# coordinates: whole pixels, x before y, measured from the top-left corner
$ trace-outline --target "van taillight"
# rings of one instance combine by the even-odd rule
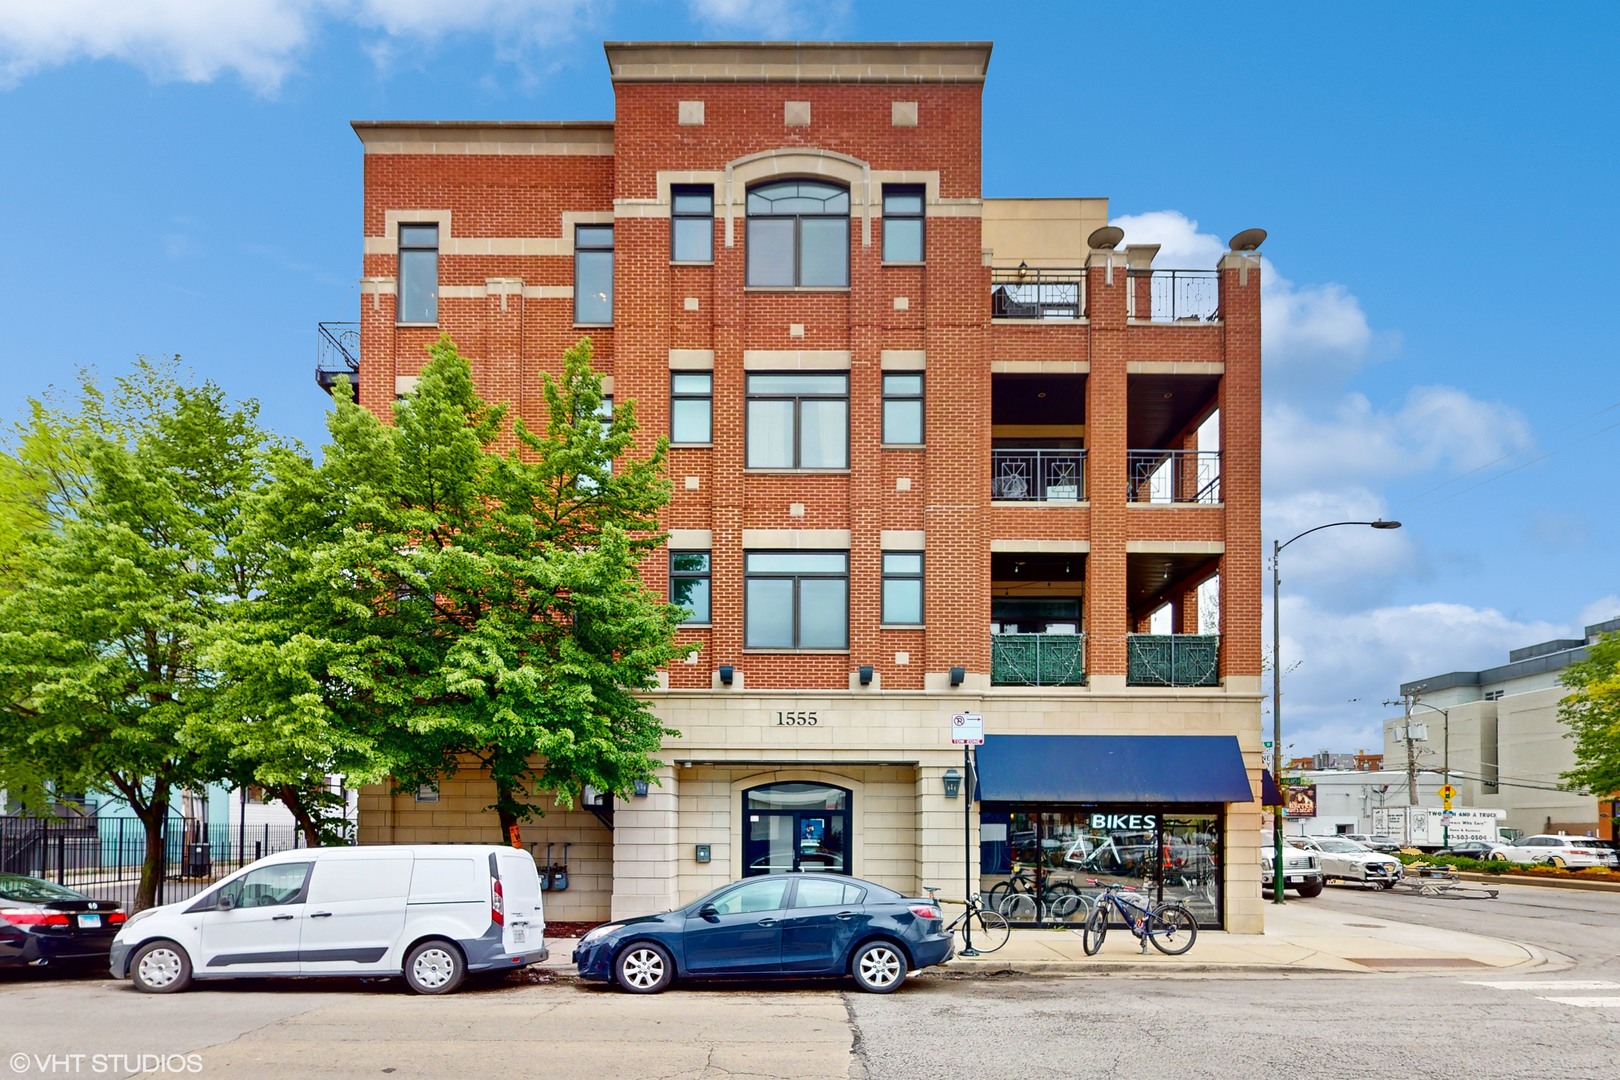
[[[500,879],[493,880],[491,920],[495,925],[504,926],[504,895]]]

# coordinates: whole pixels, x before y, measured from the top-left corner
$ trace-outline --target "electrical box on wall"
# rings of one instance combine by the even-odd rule
[[[711,845],[707,844],[697,844],[695,847],[695,861],[701,864],[705,864],[711,862]]]

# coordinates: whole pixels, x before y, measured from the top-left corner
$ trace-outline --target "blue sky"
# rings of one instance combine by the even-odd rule
[[[1162,242],[1161,267],[1209,268],[1224,238],[1249,225],[1266,227],[1266,543],[1338,519],[1400,518],[1399,533],[1340,527],[1306,538],[1284,553],[1285,742],[1299,752],[1376,746],[1400,681],[1505,662],[1507,651],[1620,615],[1619,382],[1614,330],[1620,225],[1610,203],[1620,188],[1620,83],[1610,71],[1620,12],[1613,4],[1520,5],[1054,4],[1017,9],[936,0],[919,21],[917,5],[752,0],[0,0],[0,198],[7,210],[0,297],[10,340],[0,360],[0,418],[17,418],[26,399],[88,364],[111,376],[138,354],[180,354],[197,374],[261,402],[269,426],[318,446],[328,401],[312,380],[316,322],[357,317],[361,157],[350,119],[603,119],[613,114],[602,39],[994,40],[985,101],[986,196],[1107,196],[1129,242]]]

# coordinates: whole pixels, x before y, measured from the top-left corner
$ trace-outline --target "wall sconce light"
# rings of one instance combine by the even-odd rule
[[[965,668],[958,666],[954,666],[949,669],[949,684],[952,688],[959,687],[965,682]]]
[[[1024,279],[1028,272],[1027,262],[1021,261],[1017,269],[1017,273],[1020,280]]]
[[[870,665],[861,665],[858,670],[859,685],[867,686],[872,683],[874,676],[874,668]]]
[[[733,665],[720,665],[718,668],[719,678],[721,683],[726,686],[733,685],[734,669]]]
[[[962,781],[962,776],[955,768],[948,769],[943,777],[945,797],[949,799],[955,799],[960,796]]]
[[[634,788],[634,797],[648,797],[650,789],[650,783],[646,780],[636,780],[633,782]]]

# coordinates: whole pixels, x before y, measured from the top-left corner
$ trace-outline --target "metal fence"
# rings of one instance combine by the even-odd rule
[[[1156,686],[1189,687],[1219,685],[1219,635],[1173,635],[1127,634],[1127,686]]]
[[[143,823],[127,817],[0,817],[0,871],[49,880],[103,901],[115,901],[132,910],[147,849]],[[221,877],[268,854],[304,846],[302,835],[295,827],[265,825],[243,828],[229,824],[204,825],[173,816],[165,825],[157,903],[171,903],[199,893]]]
[[[1060,501],[1081,500],[1085,499],[1083,469],[1085,453],[1084,449],[1055,449],[992,448],[992,498],[998,500],[1029,501]]]
[[[991,318],[1000,319],[1074,320],[1085,317],[1085,269],[1033,269],[1022,266],[1016,268],[994,267],[991,272]]]
[[[1136,503],[1194,503],[1213,504],[1221,502],[1221,452],[1156,449],[1133,449],[1128,451],[1127,465],[1130,479],[1128,501]]]
[[[1086,683],[1084,656],[1084,635],[1003,634],[992,636],[991,661],[991,680],[993,685],[1079,686]]]
[[[1187,322],[1210,321],[1220,318],[1219,272],[1184,270],[1131,270],[1132,287],[1127,294],[1127,316],[1132,319],[1159,322]],[[1144,278],[1148,279],[1147,298],[1141,298],[1136,284]]]

